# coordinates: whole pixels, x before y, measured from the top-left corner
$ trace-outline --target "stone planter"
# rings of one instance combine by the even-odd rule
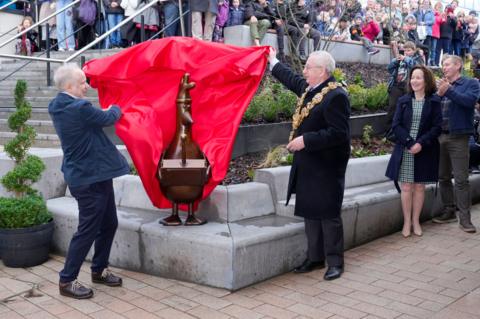
[[[49,255],[51,242],[54,229],[54,223],[52,219],[49,223],[25,228],[13,229],[0,229],[0,256],[5,266],[10,267],[32,267],[41,264],[47,260]]]
[[[291,122],[280,122],[282,123],[250,124],[240,126],[237,135],[232,154],[232,159],[246,154],[269,150],[279,145],[287,143],[291,127]],[[361,137],[363,133],[363,127],[366,125],[371,125],[375,134],[380,134],[385,130],[386,113],[373,114],[354,116],[350,117],[351,137]],[[113,126],[105,129],[107,134],[116,145],[124,143],[117,137]]]

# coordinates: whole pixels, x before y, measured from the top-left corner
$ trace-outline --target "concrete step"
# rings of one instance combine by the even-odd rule
[[[112,265],[124,268],[162,276],[231,290],[235,290],[291,270],[305,258],[306,239],[303,222],[290,218],[272,215],[254,218],[232,223],[222,223],[211,221],[204,225],[196,227],[179,226],[173,228],[160,225],[157,221],[169,215],[169,210],[143,210],[120,206],[117,209],[119,225],[112,248],[110,260]],[[70,196],[47,200],[47,208],[54,214],[55,228],[53,243],[55,250],[65,254],[68,247],[68,242],[78,225],[78,203]],[[92,259],[92,251],[87,258]]]
[[[35,97],[46,97],[52,99],[58,94],[58,90],[54,87],[49,87],[45,86],[45,87],[28,88],[26,95],[27,99]],[[2,86],[0,89],[0,104],[4,98],[9,98],[13,97],[14,91],[15,86],[13,86],[6,88]],[[98,98],[98,94],[96,90],[91,89],[87,91],[86,97],[94,98]]]
[[[31,119],[32,120],[36,120],[47,121],[51,120],[51,119],[48,113],[48,109],[45,107],[41,108],[32,108]],[[16,109],[12,106],[10,107],[0,107],[0,119],[7,119],[10,115],[11,113],[16,111]]]
[[[31,103],[30,104],[32,108],[36,108],[47,109],[49,104],[53,98],[54,97],[30,97],[26,100]],[[11,98],[1,98],[0,101],[2,108],[15,108],[14,102],[14,98],[13,97]],[[92,97],[88,97],[86,99],[90,101],[94,105],[99,105],[99,103],[98,98]]]
[[[112,55],[121,51],[123,49],[110,49],[106,50],[88,50],[81,54],[85,57],[86,61],[93,59],[100,58]],[[4,59],[0,61],[0,65],[11,68],[19,67],[24,65],[28,61],[21,59]],[[50,57],[53,59],[59,59],[64,60],[72,55],[76,52],[62,52],[52,51]],[[45,67],[46,62],[35,61],[28,64],[28,66],[37,67]],[[80,63],[81,57],[79,56],[70,62]],[[53,69],[54,68],[60,65],[59,63],[51,63]],[[39,53],[34,56],[46,57],[46,54]]]
[[[44,148],[58,148],[61,146],[60,141],[57,135],[55,134],[37,134],[36,138],[34,142],[33,147]],[[0,145],[4,145],[12,139],[16,134],[17,133],[7,132],[0,132]]]
[[[55,128],[54,127],[52,121],[34,120],[30,120],[26,123],[30,125],[36,130],[37,134],[56,134]],[[0,132],[9,132],[10,130],[8,126],[8,120],[6,119],[1,119],[0,117]]]

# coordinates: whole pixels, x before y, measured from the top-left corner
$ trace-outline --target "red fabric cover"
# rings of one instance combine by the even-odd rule
[[[84,67],[85,73],[90,80],[90,85],[98,90],[101,107],[105,108],[114,103],[121,107],[123,115],[116,125],[116,132],[126,145],[148,195],[154,205],[159,208],[168,208],[172,205],[161,193],[157,176],[157,166],[162,153],[167,148],[175,134],[176,98],[181,79],[185,72],[190,73],[190,80],[197,84],[190,92],[192,99],[193,137],[207,157],[212,167],[212,176],[204,189],[202,199],[206,198],[223,179],[227,171],[236,135],[241,119],[261,80],[267,61],[266,56],[270,47],[239,47],[202,41],[191,38],[171,37],[145,42],[108,57],[89,61]]]

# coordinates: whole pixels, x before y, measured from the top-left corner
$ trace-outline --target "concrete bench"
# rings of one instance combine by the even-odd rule
[[[330,40],[327,51],[332,54],[337,62],[364,63],[383,64],[385,65],[391,62],[392,57],[390,47],[385,45],[374,45],[381,51],[377,54],[372,56],[367,54],[366,50],[359,41],[338,41]],[[251,38],[249,27],[245,25],[238,25],[224,28],[224,34],[225,44],[235,45],[245,47],[254,45]],[[271,46],[278,50],[277,36],[274,30],[271,30],[274,32],[268,31],[261,43],[262,45]],[[290,55],[289,39],[285,36],[284,40],[285,54]],[[308,42],[309,48],[306,47],[306,52],[313,52],[313,40],[309,40]],[[324,38],[321,43],[321,48],[323,48],[326,39]]]
[[[151,203],[138,176],[127,175],[113,180],[119,219],[119,226],[111,253],[111,265],[171,278],[233,290],[241,288],[291,270],[305,259],[306,243],[303,220],[293,215],[295,198],[285,207],[285,196],[290,166],[257,170],[254,182],[236,185],[218,186],[207,199],[200,204],[197,215],[210,221],[205,225],[196,227],[166,227],[159,224],[159,220],[169,215],[171,210],[158,210]],[[384,175],[389,155],[350,160],[347,170],[345,198],[343,204],[345,247],[350,248],[399,230],[402,224],[400,198],[393,185]],[[66,187],[59,171],[62,153],[54,154],[52,150],[35,150],[37,154],[45,152],[43,158],[49,168],[37,187],[47,199],[47,207],[54,214],[55,226],[53,245],[57,252],[65,255],[70,240],[78,225],[78,206]],[[434,186],[428,186],[423,219],[428,219],[440,210],[439,197],[434,198]],[[472,199],[477,202],[480,198],[480,175],[471,176]]]
[[[227,186],[218,186],[206,201],[201,203],[197,215],[210,221],[205,225],[194,227],[166,227],[159,224],[159,220],[169,215],[171,210],[160,210],[153,207],[144,190],[139,177],[129,175],[114,179],[114,185],[119,223],[112,250],[110,260],[112,265],[156,275],[233,290],[238,289],[288,271],[300,263],[304,257],[306,245],[302,222],[295,218],[276,215],[269,186],[261,183],[250,183]],[[65,255],[70,240],[78,225],[78,206],[67,190],[66,196],[48,200],[46,204],[55,217],[54,247],[59,252]],[[91,251],[88,258],[93,257]]]
[[[384,176],[390,155],[368,157],[350,160],[346,172],[346,185],[342,207],[342,216],[344,224],[345,249],[351,248],[400,230],[403,224],[403,216],[401,206],[400,196],[393,183]],[[276,206],[276,213],[281,216],[294,217],[295,196],[290,200],[289,205],[285,205],[290,166],[256,170],[255,182],[269,183]],[[437,215],[442,210],[440,195],[435,196],[435,185],[427,185],[424,208],[421,217],[421,221],[426,221]],[[480,198],[480,175],[470,175],[472,202],[478,202]]]

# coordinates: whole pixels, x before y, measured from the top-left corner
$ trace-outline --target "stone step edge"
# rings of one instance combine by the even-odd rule
[[[47,134],[37,133],[35,140],[42,140],[59,141],[59,139],[58,135],[54,134]],[[11,132],[1,132],[0,130],[0,138],[13,138],[16,134],[17,133]]]

